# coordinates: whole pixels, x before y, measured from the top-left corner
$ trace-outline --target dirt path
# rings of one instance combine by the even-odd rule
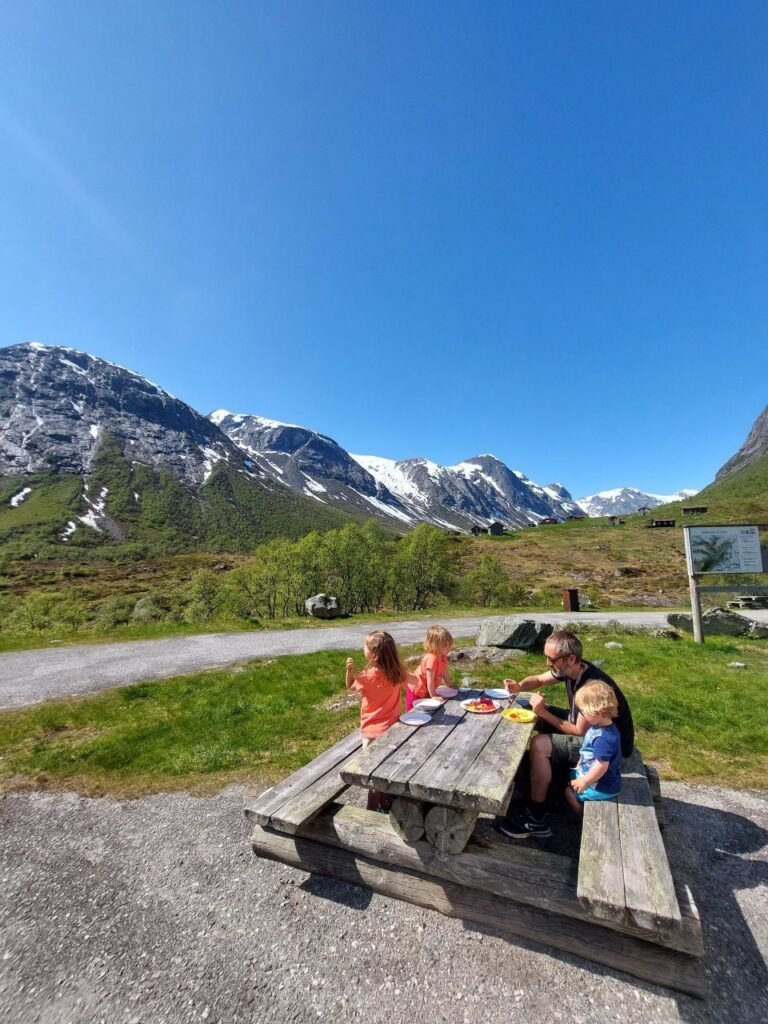
[[[422,641],[428,622],[424,619],[385,623],[366,623],[302,630],[277,630],[223,634],[212,634],[147,641],[51,648],[0,654],[0,710],[37,703],[58,696],[83,694],[144,680],[160,679],[222,666],[241,660],[335,649],[361,649],[363,637],[373,628],[387,628],[401,645]],[[584,623],[616,620],[629,625],[666,625],[666,612],[583,613]],[[449,618],[434,619],[444,624],[457,637],[475,636],[483,617]],[[573,621],[573,613],[526,614],[526,618],[562,623]]]

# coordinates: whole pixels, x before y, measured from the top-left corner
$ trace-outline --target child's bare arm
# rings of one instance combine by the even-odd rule
[[[566,735],[581,736],[585,735],[589,727],[583,716],[579,713],[575,724],[562,719],[550,713],[546,707],[546,702],[543,696],[539,694],[534,694],[530,701],[531,708],[540,719],[546,722],[559,732]]]
[[[348,690],[351,687],[354,681],[355,675],[355,670],[354,661],[351,657],[347,659],[346,664],[345,685]]]
[[[608,770],[610,762],[596,760],[588,772],[571,781],[571,785],[574,790],[580,793],[591,787],[603,777]]]

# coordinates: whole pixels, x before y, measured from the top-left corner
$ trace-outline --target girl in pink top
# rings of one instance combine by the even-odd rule
[[[399,719],[400,711],[401,687],[406,684],[413,685],[418,679],[404,668],[392,636],[381,630],[369,634],[364,641],[365,669],[356,674],[353,658],[347,658],[345,683],[347,688],[362,693],[361,713],[361,733],[365,747]],[[389,800],[385,794],[375,791],[368,791],[368,809],[388,810]]]
[[[428,697],[434,697],[436,689],[443,683],[451,686],[451,678],[448,669],[448,656],[453,644],[453,638],[449,631],[441,626],[433,626],[428,629],[424,642],[425,654],[422,658],[417,676],[418,682],[416,687],[409,683],[406,687],[406,708],[410,711],[415,700]]]

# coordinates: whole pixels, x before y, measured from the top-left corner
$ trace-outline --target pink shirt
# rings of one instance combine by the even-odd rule
[[[427,677],[427,673],[432,670],[438,685],[447,668],[448,664],[448,656],[429,653],[423,656],[417,674],[419,681],[418,687],[412,689],[413,694],[415,699],[425,698],[429,696]]]

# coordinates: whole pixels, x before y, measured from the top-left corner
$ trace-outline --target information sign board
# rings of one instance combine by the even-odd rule
[[[689,575],[711,573],[761,573],[763,569],[758,526],[685,526],[686,551]]]

